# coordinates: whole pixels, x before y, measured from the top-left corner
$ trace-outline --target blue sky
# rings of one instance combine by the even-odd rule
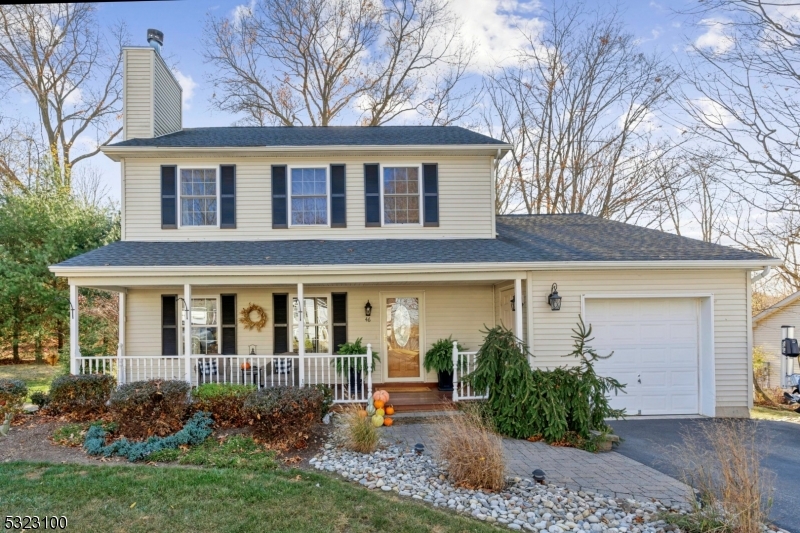
[[[176,71],[176,75],[184,88],[184,127],[209,126],[222,126],[231,124],[237,117],[214,110],[208,102],[214,88],[205,80],[210,66],[203,62],[201,36],[207,15],[232,16],[242,1],[216,1],[194,0],[190,1],[98,3],[98,16],[101,23],[109,26],[123,20],[127,25],[132,45],[146,45],[146,29],[153,27],[165,33],[164,55]],[[477,69],[485,69],[521,44],[515,26],[536,21],[541,2],[534,0],[451,0],[462,20],[465,35],[478,44]],[[659,2],[646,0],[621,0],[619,5],[628,28],[639,40],[644,51],[657,51],[680,62],[687,40],[681,20],[669,9],[677,4],[669,0]],[[119,201],[119,166],[101,154],[90,159],[90,164],[102,174],[112,200]],[[31,100],[20,95],[19,112],[35,119]],[[711,27],[703,37],[709,40],[709,46],[713,46],[717,39]],[[602,5],[600,0],[587,0],[587,6]]]

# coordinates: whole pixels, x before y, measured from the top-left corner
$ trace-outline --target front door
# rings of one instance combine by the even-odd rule
[[[501,311],[500,320],[501,322],[506,329],[513,330],[514,328],[514,311],[512,307],[512,300],[514,297],[514,287],[500,291],[500,313]]]
[[[387,381],[421,381],[423,377],[423,368],[420,349],[422,345],[421,332],[423,312],[421,295],[404,294],[383,297],[383,329],[384,333],[383,352],[385,364]]]

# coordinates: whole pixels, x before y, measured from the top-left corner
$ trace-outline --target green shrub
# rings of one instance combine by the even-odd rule
[[[49,395],[50,399],[48,410],[54,414],[65,414],[76,420],[89,419],[95,419],[107,411],[106,404],[116,383],[115,377],[105,374],[87,374],[85,375],[67,375],[58,377],[52,381]]]
[[[256,389],[252,386],[242,385],[231,385],[210,383],[201,385],[192,392],[192,411],[204,411],[210,413],[215,422],[222,427],[241,427],[247,425],[251,418],[243,409],[246,398]]]
[[[591,325],[587,330],[581,318],[577,328],[573,330],[575,342],[573,352],[567,355],[578,359],[578,365],[547,370],[532,370],[528,361],[529,352],[509,330],[500,325],[486,332],[486,339],[478,352],[475,371],[465,377],[480,395],[488,390],[489,396],[486,403],[495,427],[502,434],[515,438],[541,437],[548,442],[592,443],[591,430],[610,432],[610,428],[604,421],[608,418],[618,418],[624,415],[624,411],[610,408],[607,395],[612,392],[623,391],[624,386],[614,379],[597,376],[593,364],[600,357],[588,344],[591,340]]]
[[[27,387],[23,381],[15,379],[0,379],[0,424],[3,424],[6,420],[10,420],[13,416],[21,410],[28,392]]]
[[[318,389],[309,387],[300,388],[294,387],[275,387],[260,390],[249,396],[245,402],[245,409],[253,419],[253,428],[256,435],[270,440],[283,439],[290,439],[293,443],[304,438],[304,434],[311,426],[315,422],[320,420],[323,401],[323,394]]]
[[[110,409],[113,420],[119,424],[120,432],[127,437],[136,439],[154,436],[164,437],[180,429],[189,405],[190,384],[180,380],[150,380],[129,383],[121,386],[112,393],[110,401]]]
[[[453,372],[453,362],[452,358],[453,352],[453,341],[451,336],[446,339],[440,339],[433,343],[432,347],[426,352],[424,360],[424,367],[429,373],[432,369],[438,372]],[[459,344],[457,349],[461,352],[467,349]]]
[[[176,449],[182,446],[194,446],[203,442],[212,433],[211,426],[213,422],[209,414],[198,412],[186,423],[184,427],[172,435],[165,437],[151,437],[143,442],[132,442],[124,437],[106,446],[107,431],[100,425],[92,425],[87,432],[84,444],[84,449],[89,455],[122,456],[133,462],[143,460],[153,453],[168,449]]]
[[[47,406],[50,402],[50,398],[48,394],[41,391],[37,391],[30,395],[31,403],[42,409]]]

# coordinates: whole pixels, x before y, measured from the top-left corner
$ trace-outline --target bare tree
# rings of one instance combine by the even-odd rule
[[[95,6],[85,3],[59,4],[21,4],[0,6],[0,77],[6,89],[25,92],[33,98],[38,111],[45,150],[57,186],[69,188],[73,164],[99,153],[99,146],[112,141],[121,131],[119,117],[122,101],[121,75],[122,63],[121,49],[125,33],[121,26],[114,29],[106,36],[95,17]],[[5,180],[19,184],[25,181],[7,161],[2,168]],[[94,135],[93,146],[76,157],[74,150],[80,137]]]
[[[659,198],[659,185],[651,179],[653,170],[672,147],[653,138],[651,118],[664,104],[676,75],[664,61],[641,52],[633,36],[624,32],[617,11],[589,12],[579,4],[553,6],[544,15],[545,31],[541,34],[528,33],[529,48],[519,52],[517,65],[498,69],[487,77],[485,89],[501,127],[497,132],[514,147],[507,167],[515,177],[520,206],[528,213],[561,213],[584,212],[607,218],[634,221],[645,211],[645,207]]]
[[[451,13],[447,0],[400,0],[396,2],[376,0],[259,0],[252,9],[239,10],[235,18],[209,16],[206,26],[205,60],[215,67],[210,80],[218,89],[211,102],[219,109],[244,115],[244,124],[309,125],[326,126],[351,113],[355,123],[359,114],[363,125],[381,125],[405,113],[413,112],[433,124],[448,124],[460,119],[474,107],[474,92],[460,90],[472,52],[460,42],[458,21]]]

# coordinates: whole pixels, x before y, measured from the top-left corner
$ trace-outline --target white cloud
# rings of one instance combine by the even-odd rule
[[[701,19],[700,24],[707,27],[707,31],[698,37],[695,42],[696,47],[702,49],[708,48],[712,49],[715,54],[723,53],[730,49],[734,44],[732,38],[725,33],[725,29],[727,21],[720,19],[710,19]]]
[[[712,127],[721,127],[729,125],[735,118],[717,102],[707,97],[703,97],[692,101],[692,105],[699,111],[706,123]]]
[[[252,13],[255,6],[255,0],[251,0],[248,4],[242,4],[238,5],[233,9],[231,13],[231,17],[235,25],[239,26],[238,25],[242,19],[248,17],[252,16]]]
[[[462,0],[455,5],[457,13],[463,24],[462,33],[467,42],[475,44],[477,49],[472,66],[477,69],[485,69],[514,60],[516,51],[528,47],[529,43],[521,33],[520,26],[534,30],[542,25],[530,16],[539,6],[538,0]]]
[[[197,84],[190,75],[186,75],[177,69],[173,69],[173,73],[182,88],[182,102],[184,109],[191,109],[191,101],[194,91],[197,86]]]

